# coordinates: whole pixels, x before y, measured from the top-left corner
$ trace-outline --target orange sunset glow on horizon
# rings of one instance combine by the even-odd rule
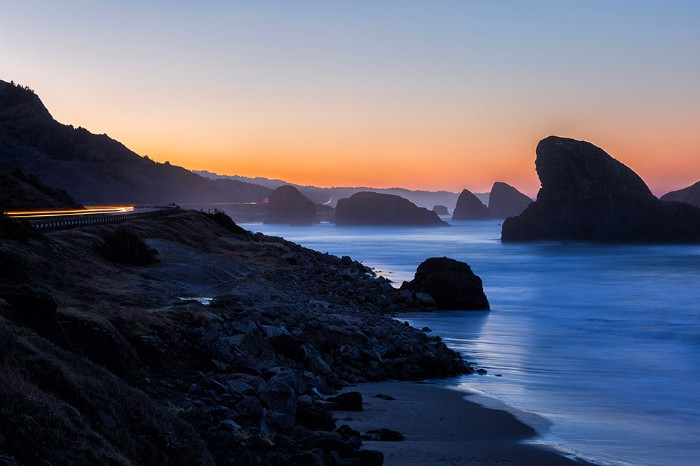
[[[0,78],[33,87],[57,120],[111,136],[139,154],[158,161],[221,174],[280,179],[298,184],[321,186],[403,187],[408,189],[486,192],[495,181],[503,181],[534,197],[540,185],[534,167],[536,142],[552,134],[592,142],[637,172],[657,195],[700,181],[700,5],[687,1],[670,8],[662,4],[622,1],[609,4],[552,5],[541,1],[523,3],[442,2],[436,5],[413,2],[322,4],[314,2],[194,6],[180,2],[146,5],[128,1],[117,5],[62,5],[39,1],[15,5],[3,16],[0,37],[15,45],[0,56]]]

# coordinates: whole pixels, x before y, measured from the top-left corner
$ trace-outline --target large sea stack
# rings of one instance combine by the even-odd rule
[[[284,185],[277,188],[270,194],[267,215],[264,221],[265,224],[283,224],[295,226],[309,226],[313,224],[316,218],[316,207],[314,203],[306,197],[296,188],[290,185]]]
[[[490,220],[492,217],[491,213],[488,207],[483,204],[475,195],[465,188],[459,196],[452,216],[452,220]]]
[[[686,188],[679,190],[670,192],[662,196],[661,199],[663,201],[670,201],[683,202],[692,205],[696,207],[700,207],[700,180],[698,182]]]
[[[417,206],[413,203],[399,196],[372,192],[361,192],[353,195],[349,198],[338,200],[335,217],[337,226],[359,226],[363,225],[386,226],[448,226],[446,222],[442,221],[435,212]]]
[[[684,203],[661,201],[654,196],[644,182],[636,173],[601,149],[587,142],[553,136],[539,142],[536,151],[536,169],[542,185],[536,201],[528,206],[520,216],[506,219],[502,228],[502,241],[574,240],[625,242],[646,242],[650,241],[673,242],[700,242],[700,209]]]
[[[533,202],[530,198],[513,187],[503,182],[495,182],[491,190],[488,207],[494,219],[503,219],[519,215],[524,211],[527,206]]]

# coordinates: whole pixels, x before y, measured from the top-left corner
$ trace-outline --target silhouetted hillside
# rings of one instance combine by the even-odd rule
[[[35,175],[42,183],[64,190],[73,198],[82,204],[139,203],[166,203],[170,202],[199,203],[257,201],[267,196],[270,189],[238,181],[213,182],[179,166],[157,163],[130,150],[122,144],[106,135],[96,135],[81,127],[76,128],[56,122],[37,95],[30,89],[0,80],[0,170],[11,171],[19,169],[28,175]]]
[[[80,208],[80,204],[73,200],[65,191],[52,188],[45,185],[32,175],[27,176],[22,172],[17,170],[9,173],[0,170],[0,211],[6,210],[27,209],[38,209],[42,208],[53,209]]]

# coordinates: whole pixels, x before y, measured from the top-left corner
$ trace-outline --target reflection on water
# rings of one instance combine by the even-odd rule
[[[518,410],[543,416],[553,423],[543,435],[547,442],[602,462],[616,464],[695,465],[700,455],[700,247],[689,245],[596,245],[576,243],[500,244],[500,225],[496,222],[454,222],[453,228],[337,228],[327,224],[304,229],[255,225],[254,230],[278,235],[318,250],[338,255],[349,255],[378,270],[397,284],[412,278],[418,264],[428,257],[447,256],[468,262],[482,279],[492,312],[441,312],[400,316],[420,328],[426,326],[477,365],[488,370],[487,376],[464,377],[462,387],[495,397]]]

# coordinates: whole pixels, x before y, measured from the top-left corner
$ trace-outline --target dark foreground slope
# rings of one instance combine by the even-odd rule
[[[384,379],[413,379],[453,375],[470,371],[441,341],[386,316],[387,312],[408,310],[397,291],[357,262],[311,251],[281,239],[243,233],[222,216],[189,211],[169,217],[56,232],[37,237],[0,240],[0,430],[0,459],[9,464],[332,464],[362,464],[372,455],[360,453],[360,438],[350,431],[331,432],[338,426],[320,399],[351,383]],[[98,253],[107,235],[118,230],[122,237],[138,236],[158,252],[156,264],[138,266],[114,264]],[[201,298],[215,298],[209,305],[200,304]],[[128,250],[116,248],[127,260]]]
[[[215,182],[168,163],[161,164],[140,156],[106,135],[96,135],[83,128],[64,125],[55,121],[34,91],[0,80],[0,171],[22,170],[26,175],[35,175],[42,183],[64,190],[75,200],[86,205],[121,203],[200,203],[257,201],[268,196],[270,189],[260,186],[233,180],[222,180]]]
[[[536,169],[542,185],[535,202],[529,205],[522,214],[505,220],[502,229],[502,241],[560,240],[671,242],[700,242],[700,209],[684,203],[661,201],[654,196],[641,178],[632,170],[592,144],[576,140],[551,136],[539,142],[537,147]]]

